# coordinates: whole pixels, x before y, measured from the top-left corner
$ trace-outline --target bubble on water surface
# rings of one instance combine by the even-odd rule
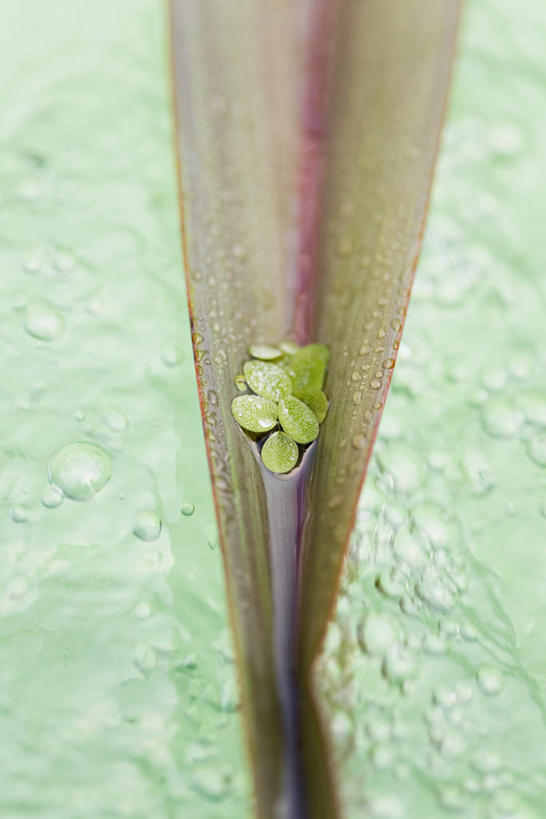
[[[162,526],[162,522],[156,513],[152,511],[142,510],[137,517],[133,529],[135,536],[144,541],[152,541],[157,539],[160,534]]]
[[[75,501],[87,501],[96,495],[103,487],[111,476],[111,461],[107,454],[96,445],[84,443],[76,443],[65,446],[53,455],[48,465],[48,476],[51,483],[61,489],[66,496]]]
[[[26,330],[31,336],[44,341],[51,341],[57,339],[62,333],[64,329],[64,320],[60,313],[45,301],[33,301],[28,304],[26,309],[24,326]]]

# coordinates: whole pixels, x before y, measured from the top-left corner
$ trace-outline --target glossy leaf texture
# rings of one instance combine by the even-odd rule
[[[185,262],[199,389],[241,679],[243,706],[255,779],[258,814],[262,817],[337,817],[334,778],[312,690],[312,664],[324,632],[368,459],[394,364],[419,246],[443,115],[458,16],[458,0],[344,0],[340,2],[268,0],[171,0],[174,89]],[[235,378],[252,344],[281,342],[288,334],[301,343],[317,340],[330,346],[331,356],[325,389],[330,410],[301,474],[270,480],[231,414]],[[294,807],[284,805],[287,757],[286,718],[278,677],[279,584],[286,582],[284,629],[294,635],[296,675],[292,678],[296,745],[304,765],[294,773],[303,799]],[[275,568],[275,544],[287,533],[299,562]]]

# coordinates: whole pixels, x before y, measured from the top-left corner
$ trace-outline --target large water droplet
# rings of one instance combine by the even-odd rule
[[[48,475],[50,482],[61,489],[66,496],[75,501],[87,501],[99,492],[111,476],[111,462],[107,454],[96,445],[84,443],[75,443],[65,446],[53,455],[48,465]]]
[[[142,510],[137,517],[133,529],[135,536],[144,541],[152,541],[157,539],[160,534],[162,526],[162,522],[156,513],[152,511]]]
[[[27,332],[32,336],[41,340],[47,341],[51,341],[57,338],[62,334],[64,327],[64,321],[62,316],[50,305],[46,302],[42,301],[33,301],[28,304],[26,309],[24,326]]]

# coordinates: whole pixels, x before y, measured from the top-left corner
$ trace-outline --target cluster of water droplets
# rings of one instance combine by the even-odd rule
[[[0,812],[4,816],[107,818],[191,816],[230,818],[247,812],[248,783],[241,742],[234,661],[194,376],[181,263],[168,98],[163,59],[163,20],[152,1],[93,4],[60,0],[54,13],[37,6],[30,29],[24,9],[9,11],[3,64],[15,85],[1,123],[3,187],[1,197],[4,242],[2,254],[3,440],[0,486],[2,558],[0,562],[0,734]]]

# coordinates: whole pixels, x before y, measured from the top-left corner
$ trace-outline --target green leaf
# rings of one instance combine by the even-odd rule
[[[300,397],[311,392],[316,392],[322,389],[328,360],[328,352],[324,345],[312,344],[300,349],[290,357],[287,363],[291,377],[293,394]]]
[[[295,466],[299,457],[299,449],[297,443],[283,432],[275,432],[265,440],[261,452],[261,456],[264,464],[272,473],[289,473]]]
[[[315,391],[310,391],[302,390],[298,396],[314,413],[319,423],[322,424],[326,417],[328,410],[328,400],[325,394],[321,390]]]
[[[252,360],[245,363],[243,369],[246,381],[251,389],[258,395],[276,402],[290,395],[292,388],[290,379],[286,372],[279,366],[273,363],[257,360]]]
[[[363,478],[394,365],[421,236],[444,109],[458,14],[458,0],[350,0],[339,5],[321,0],[296,10],[293,1],[217,3],[208,0],[171,0],[176,111],[185,261],[194,334],[196,368],[241,675],[242,694],[260,817],[270,819],[281,802],[296,816],[303,797],[309,816],[339,817],[330,753],[313,698],[313,664],[328,620]],[[257,456],[256,445],[242,437],[230,413],[234,377],[255,338],[293,338],[303,345],[316,338],[331,348],[325,392],[332,399],[327,421],[317,442],[284,481],[274,479]],[[294,393],[322,390],[326,361],[319,348],[296,350],[286,366],[292,372]],[[249,386],[264,397],[283,400],[285,423],[297,422],[285,405],[293,406],[284,378],[244,369]],[[275,367],[286,377],[284,366],[254,360],[253,365]]]
[[[277,423],[278,409],[276,403],[270,400],[254,395],[242,395],[234,398],[231,405],[231,410],[234,418],[241,427],[251,432],[258,433],[264,433],[273,429]]]
[[[319,431],[319,423],[313,411],[302,401],[294,397],[290,397],[280,401],[278,409],[278,415],[281,426],[286,433],[298,443],[303,444],[309,444],[317,438]]]

